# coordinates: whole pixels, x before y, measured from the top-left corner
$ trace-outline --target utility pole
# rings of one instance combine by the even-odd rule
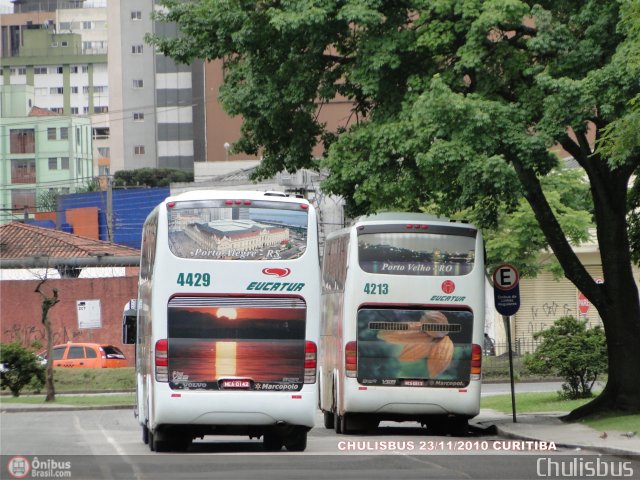
[[[107,229],[108,242],[113,242],[113,197],[111,176],[109,175],[106,176],[107,183]]]

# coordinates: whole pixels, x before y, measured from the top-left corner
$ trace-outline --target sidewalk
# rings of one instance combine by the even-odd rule
[[[478,417],[470,422],[481,427],[488,427],[495,425],[498,435],[514,439],[548,442],[553,442],[557,448],[568,448],[578,450],[590,450],[608,454],[627,456],[640,456],[640,431],[630,438],[624,435],[626,432],[615,431],[603,432],[578,423],[564,423],[559,418],[564,413],[517,414],[515,424],[512,415],[487,409],[483,409]]]

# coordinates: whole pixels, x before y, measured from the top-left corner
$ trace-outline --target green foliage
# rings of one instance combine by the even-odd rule
[[[81,187],[76,188],[76,193],[80,193],[97,192],[101,190],[99,181],[97,178],[93,178],[87,183]]]
[[[56,212],[57,208],[59,193],[57,190],[43,190],[38,193],[37,202],[37,208],[39,212]]]
[[[13,396],[18,397],[23,389],[28,386],[33,390],[38,390],[44,385],[45,377],[45,368],[40,362],[39,358],[31,351],[22,346],[20,343],[15,342],[7,344],[0,344],[0,363],[4,364],[4,371],[0,372],[0,386],[3,390],[7,388],[10,390]]]
[[[542,338],[542,342],[533,354],[529,354],[525,358],[524,363],[531,373],[543,375],[555,375],[564,379],[561,396],[568,399],[588,398],[592,396],[592,388],[599,375],[607,371],[607,350],[605,336],[603,331],[599,326],[587,330],[586,321],[582,321],[570,316],[566,316],[555,321],[553,326],[533,335],[535,339]]]
[[[114,174],[114,185],[120,187],[131,187],[136,186],[157,187],[168,186],[172,183],[183,182],[192,182],[194,178],[193,173],[175,169],[161,168],[142,168],[133,170],[123,170],[119,171]]]

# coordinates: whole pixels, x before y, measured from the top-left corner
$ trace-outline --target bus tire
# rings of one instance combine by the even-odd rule
[[[151,431],[149,431],[148,436],[148,444],[150,451],[154,452],[156,447],[155,436],[153,432]]]
[[[281,450],[284,443],[281,437],[276,433],[265,433],[263,436],[263,447],[265,451],[272,452],[276,452]]]
[[[147,426],[146,425],[142,425],[142,440],[145,445],[148,445],[149,443],[149,430]]]
[[[294,432],[285,440],[284,444],[285,448],[289,451],[296,452],[304,452],[307,446],[307,432],[305,431],[299,430]]]
[[[448,426],[449,433],[453,436],[458,437],[463,437],[469,435],[469,430],[468,419],[464,417],[454,417],[449,419]]]
[[[333,413],[334,412],[325,412],[327,411],[323,412],[324,420],[324,427],[327,429],[333,429],[334,427],[335,417]]]

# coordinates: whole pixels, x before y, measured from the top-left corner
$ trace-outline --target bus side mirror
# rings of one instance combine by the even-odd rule
[[[136,344],[136,330],[137,312],[134,310],[130,310],[125,312],[123,316],[122,329],[122,340],[123,344]]]

